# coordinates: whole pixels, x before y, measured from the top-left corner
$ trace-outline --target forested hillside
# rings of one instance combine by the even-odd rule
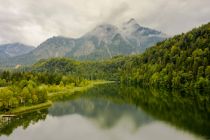
[[[160,43],[153,47],[147,50],[144,54],[137,57],[134,57],[127,62],[122,72],[121,76],[121,80],[125,82],[130,82],[136,84],[150,85],[154,86],[172,88],[189,88],[187,89],[195,88],[199,88],[201,89],[210,87],[209,83],[210,81],[210,22],[185,34],[179,35]]]
[[[26,67],[21,69],[21,71],[29,71],[38,72],[57,73],[67,75],[74,75],[78,77],[81,77],[92,80],[96,79],[111,80],[119,80],[120,78],[120,72],[125,65],[127,57],[123,56],[117,56],[119,57],[115,57],[112,59],[104,61],[96,61],[98,62],[92,61],[83,61],[81,62],[73,60],[66,58],[54,58],[46,60],[41,60],[35,64],[31,67]]]

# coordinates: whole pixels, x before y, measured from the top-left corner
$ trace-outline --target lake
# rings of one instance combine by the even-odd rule
[[[204,94],[202,95],[194,93],[167,92],[163,90],[147,89],[143,89],[139,87],[131,87],[121,86],[117,84],[108,84],[104,85],[100,85],[83,93],[78,93],[69,98],[61,99],[53,104],[50,108],[26,114],[24,114],[5,123],[0,128],[0,140],[83,140],[160,140],[199,140],[210,139],[210,110],[209,97]]]

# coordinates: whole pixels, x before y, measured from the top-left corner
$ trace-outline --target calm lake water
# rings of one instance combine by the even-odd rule
[[[2,125],[0,129],[0,140],[82,140],[201,140],[210,138],[210,111],[209,98],[204,95],[190,94],[188,95],[175,92],[171,92],[152,90],[146,90],[141,88],[131,87],[123,87],[116,84],[107,84],[98,86],[83,93],[79,93],[69,98],[62,99],[54,103],[53,106],[47,109],[23,115]]]

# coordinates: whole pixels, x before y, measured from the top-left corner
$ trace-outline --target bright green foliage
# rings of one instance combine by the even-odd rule
[[[168,39],[161,43],[159,43],[155,46],[147,50],[143,55],[130,57],[128,64],[122,71],[121,76],[121,80],[126,83],[133,83],[147,85],[151,85],[161,87],[183,89],[190,89],[194,88],[201,89],[205,89],[210,88],[210,51],[209,53],[210,45],[210,33],[209,26],[210,28],[210,23],[198,28],[194,29],[190,32]]]
[[[16,85],[18,86],[7,87],[0,89],[0,100],[1,104],[0,107],[0,111],[7,111],[13,108],[14,108],[25,105],[32,105],[45,102],[46,100],[47,102],[47,93],[45,89],[40,90],[38,86],[34,85],[32,85],[32,81],[28,81],[24,88],[20,88],[21,86]],[[22,84],[23,82],[19,83]]]
[[[5,79],[0,79],[0,87],[3,87],[7,85],[7,83]]]
[[[14,108],[16,108],[22,106],[27,106],[34,105],[46,102],[48,100],[48,96],[47,94],[49,90],[50,89],[45,89],[51,87],[53,86],[53,85],[61,87],[61,88],[68,84],[72,84],[75,86],[85,85],[88,82],[82,78],[74,76],[68,76],[52,73],[44,73],[38,72],[40,73],[26,72],[17,72],[3,71],[5,72],[0,72],[0,112],[4,111],[8,111]],[[52,85],[48,87],[47,85]]]

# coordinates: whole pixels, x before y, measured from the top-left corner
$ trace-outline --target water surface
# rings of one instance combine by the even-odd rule
[[[0,131],[0,140],[59,140],[67,140],[71,139],[76,140],[137,140],[146,140],[201,140],[210,138],[210,111],[208,97],[195,94],[188,95],[175,92],[158,91],[132,87],[123,87],[116,84],[109,84],[105,85],[101,85],[83,93],[78,93],[78,94],[66,99],[62,99],[54,103],[53,106],[48,109],[26,114],[25,114],[2,125]]]

